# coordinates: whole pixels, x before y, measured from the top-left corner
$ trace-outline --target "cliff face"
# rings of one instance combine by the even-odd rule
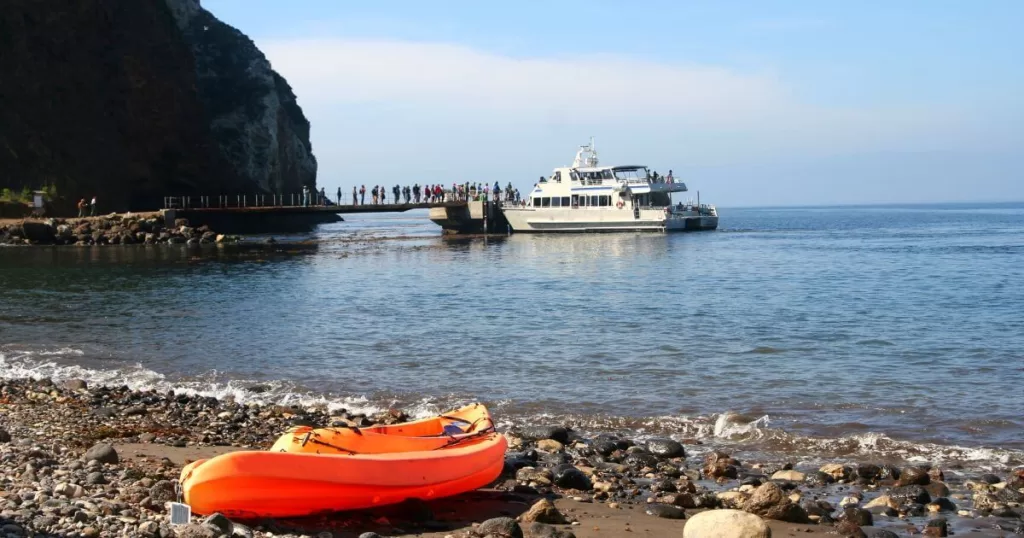
[[[304,184],[314,187],[317,165],[309,142],[310,125],[297,103],[294,93],[285,80],[272,70],[268,60],[249,38],[234,28],[220,21],[199,5],[199,0],[165,0],[195,59],[198,94],[209,116],[212,135],[222,154],[246,183],[268,192],[298,192]]]
[[[164,195],[298,190],[304,184],[315,186],[316,163],[309,142],[309,126],[287,84],[271,70],[268,61],[243,34],[216,20],[194,0],[87,0],[57,4],[32,0],[6,0],[0,14],[0,188],[21,189],[53,184],[66,205],[96,194],[102,211],[158,208]]]

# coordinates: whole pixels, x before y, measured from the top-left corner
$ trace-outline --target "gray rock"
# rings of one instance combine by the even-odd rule
[[[543,439],[552,439],[567,445],[569,439],[568,430],[560,426],[525,426],[518,432],[519,436],[526,440],[535,441]]]
[[[382,536],[377,533],[373,532],[368,532],[360,534],[358,538],[383,538]]]
[[[670,439],[664,439],[658,438],[647,441],[647,451],[656,456],[665,458],[684,457],[685,453],[683,445],[677,441]]]
[[[71,379],[64,382],[64,389],[75,391],[80,390],[87,390],[88,386],[85,380],[79,379]]]
[[[888,492],[888,496],[900,505],[904,505],[909,503],[926,504],[930,502],[931,498],[927,491],[923,487],[916,485],[910,485],[906,486],[900,486],[893,488]]]
[[[849,521],[859,526],[873,526],[873,520],[872,513],[865,509],[855,506],[847,506],[839,516],[839,521]]]
[[[152,486],[149,493],[151,499],[154,504],[162,504],[166,502],[173,502],[176,498],[175,484],[168,480],[161,480]]]
[[[536,522],[550,524],[565,524],[569,522],[565,517],[554,505],[549,499],[541,499],[534,504],[529,510],[520,516],[521,522]]]
[[[649,515],[667,519],[685,519],[685,511],[680,507],[664,503],[649,503],[646,507],[645,512]]]
[[[138,529],[140,533],[146,536],[154,536],[158,534],[159,530],[159,524],[155,521],[149,520],[151,521],[146,521],[140,524]]]
[[[554,484],[562,488],[569,489],[574,489],[582,491],[588,491],[592,489],[592,483],[589,477],[577,468],[570,464],[557,465],[552,471]]]
[[[95,445],[86,452],[82,459],[86,461],[96,460],[102,463],[115,464],[119,463],[119,458],[115,449],[109,444],[100,443]]]
[[[865,534],[870,538],[899,538],[898,535],[890,531],[882,529],[872,529]]]
[[[86,480],[86,484],[91,485],[98,485],[107,484],[108,482],[102,472],[92,472],[87,475]]]
[[[507,517],[499,517],[486,520],[475,530],[476,534],[483,536],[491,535],[503,538],[524,538],[523,532],[519,524],[514,519]]]
[[[225,515],[218,513],[214,513],[208,517],[203,521],[203,525],[217,530],[221,534],[230,535],[234,533],[233,523]]]
[[[549,524],[534,522],[529,525],[525,532],[526,537],[531,538],[576,538],[574,533],[566,530],[559,529]]]

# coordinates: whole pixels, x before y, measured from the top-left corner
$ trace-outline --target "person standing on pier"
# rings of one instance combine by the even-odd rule
[[[302,192],[303,203],[303,207],[308,207],[309,203],[309,188],[307,185],[303,185]]]
[[[94,195],[91,200],[90,209],[90,216],[94,216],[96,215],[97,207],[97,200],[95,195]]]
[[[352,205],[358,205],[357,187],[353,186],[352,192],[353,196]]]
[[[326,206],[328,201],[324,187],[321,187],[321,190],[319,194],[320,199],[319,201],[319,205],[321,205]]]
[[[420,201],[420,191],[421,193],[420,186],[416,182],[412,188],[413,197],[417,205]]]
[[[337,204],[340,205],[341,205],[342,199],[342,191],[340,187],[338,187],[337,192]]]
[[[393,195],[394,195],[394,199],[396,204],[400,203],[401,188],[400,186],[396,184],[392,189]]]
[[[376,185],[371,189],[372,199],[372,203],[373,205],[377,205],[378,201],[378,188]]]
[[[365,185],[361,185],[359,192],[360,194],[360,200],[359,205],[365,205],[365,196],[366,192]]]

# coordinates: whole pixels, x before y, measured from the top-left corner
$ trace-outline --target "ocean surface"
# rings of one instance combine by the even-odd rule
[[[0,377],[86,378],[92,382],[233,395],[240,400],[315,403],[371,413],[394,405],[424,416],[470,401],[486,402],[504,427],[525,423],[568,423],[585,432],[609,431],[700,440],[706,449],[722,447],[747,458],[948,461],[986,469],[1024,464],[1024,204],[722,209],[719,231],[684,234],[517,235],[467,239],[444,239],[423,212],[353,217],[302,236],[281,237],[284,253],[268,254],[235,248],[196,247],[0,248]]]

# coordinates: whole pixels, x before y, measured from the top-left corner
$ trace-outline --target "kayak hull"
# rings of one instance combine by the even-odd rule
[[[369,508],[399,503],[410,498],[428,500],[452,496],[484,487],[499,477],[502,472],[507,441],[501,434],[489,433],[482,437],[470,439],[449,448],[429,451],[360,455],[290,453],[284,452],[240,451],[194,462],[183,468],[181,478],[184,501],[198,514],[222,513],[234,518],[295,517],[319,513]]]

